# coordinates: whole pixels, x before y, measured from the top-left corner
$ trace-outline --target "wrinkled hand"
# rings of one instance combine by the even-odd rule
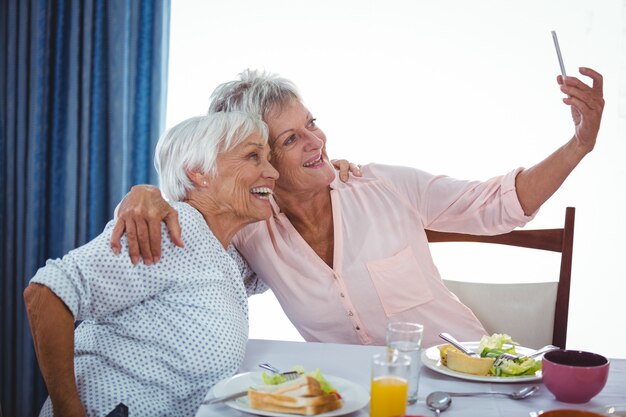
[[[339,177],[342,182],[347,182],[349,177],[349,173],[355,176],[360,177],[362,176],[361,167],[360,165],[352,163],[344,159],[336,160],[338,159],[334,159],[330,161],[336,169],[340,171]]]
[[[571,107],[571,112],[575,127],[575,138],[580,146],[588,152],[594,148],[600,125],[603,109],[605,103],[603,97],[603,78],[601,74],[589,68],[581,67],[579,70],[581,74],[589,77],[593,80],[591,87],[581,81],[575,77],[567,77],[563,78],[560,74],[557,78],[561,91],[568,95],[562,101]]]
[[[120,240],[125,231],[127,239],[130,257],[133,264],[137,264],[141,256],[146,265],[150,265],[154,262],[158,262],[161,255],[161,221],[165,221],[172,242],[179,247],[183,246],[177,212],[164,200],[158,188],[150,185],[133,186],[128,194],[119,205],[118,214],[118,220],[111,236],[110,243],[112,250],[118,255],[121,250]]]

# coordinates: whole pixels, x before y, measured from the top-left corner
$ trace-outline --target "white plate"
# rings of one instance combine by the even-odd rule
[[[450,376],[466,380],[496,383],[512,383],[527,382],[541,380],[542,375],[540,370],[533,375],[516,376],[508,377],[483,376],[468,374],[455,371],[448,368],[441,363],[438,346],[434,346],[422,351],[421,356],[421,360],[423,365],[439,373]],[[462,345],[472,350],[476,351],[481,342],[463,342]],[[523,355],[532,353],[535,350],[519,346],[516,346],[516,352]]]
[[[339,416],[353,412],[362,408],[368,404],[370,398],[368,393],[364,388],[359,385],[339,377],[324,374],[324,376],[333,387],[338,391],[342,398],[343,404],[341,408],[333,411],[316,415],[323,417]],[[213,388],[213,393],[215,397],[219,397],[246,390],[251,387],[263,385],[262,377],[261,376],[262,372],[249,372],[235,375],[231,378],[218,382]],[[283,417],[284,416],[293,416],[293,414],[279,413],[253,409],[249,407],[247,395],[237,399],[225,402],[226,405],[243,412],[265,416]]]

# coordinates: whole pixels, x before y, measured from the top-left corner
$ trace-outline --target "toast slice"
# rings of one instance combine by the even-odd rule
[[[302,376],[295,380],[272,386],[262,386],[247,390],[248,394],[249,406],[254,409],[302,415],[313,415],[338,409],[342,406],[342,402],[337,395],[332,393],[328,394],[323,392],[318,381],[309,376]]]

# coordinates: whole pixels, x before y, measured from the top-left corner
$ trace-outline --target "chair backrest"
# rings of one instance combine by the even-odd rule
[[[575,208],[569,206],[566,210],[564,228],[554,229],[516,230],[505,234],[490,236],[483,236],[459,233],[451,233],[426,230],[429,242],[468,242],[491,243],[557,252],[561,254],[559,281],[527,284],[491,284],[443,280],[446,285],[466,305],[472,310],[483,324],[488,333],[507,333],[524,346],[536,348],[549,343],[564,348],[566,344],[573,243]],[[503,300],[499,305],[495,300]]]

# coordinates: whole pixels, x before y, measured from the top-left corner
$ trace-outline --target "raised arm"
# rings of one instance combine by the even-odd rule
[[[75,380],[74,365],[74,317],[63,301],[54,294],[48,287],[33,283],[28,286],[24,292],[24,298],[38,362],[52,402],[55,416],[86,416],[79,396]]]
[[[119,254],[121,249],[120,242],[122,235],[126,233],[130,258],[133,264],[137,264],[141,256],[146,266],[158,262],[161,256],[161,221],[165,222],[173,244],[183,248],[180,225],[177,212],[163,198],[158,188],[150,185],[139,185],[131,188],[131,190],[118,206],[117,213],[117,222],[112,234],[110,242],[111,247],[115,253]]]
[[[603,92],[603,76],[592,69],[580,67],[580,73],[592,79],[592,87],[587,85],[575,77],[563,77],[559,75],[557,78],[561,91],[567,95],[562,101],[570,107],[575,129],[573,137],[564,145],[538,164],[519,173],[516,178],[516,190],[519,201],[526,215],[531,215],[559,188],[567,177],[584,157],[588,153],[592,151],[595,145],[600,125],[604,105]]]

